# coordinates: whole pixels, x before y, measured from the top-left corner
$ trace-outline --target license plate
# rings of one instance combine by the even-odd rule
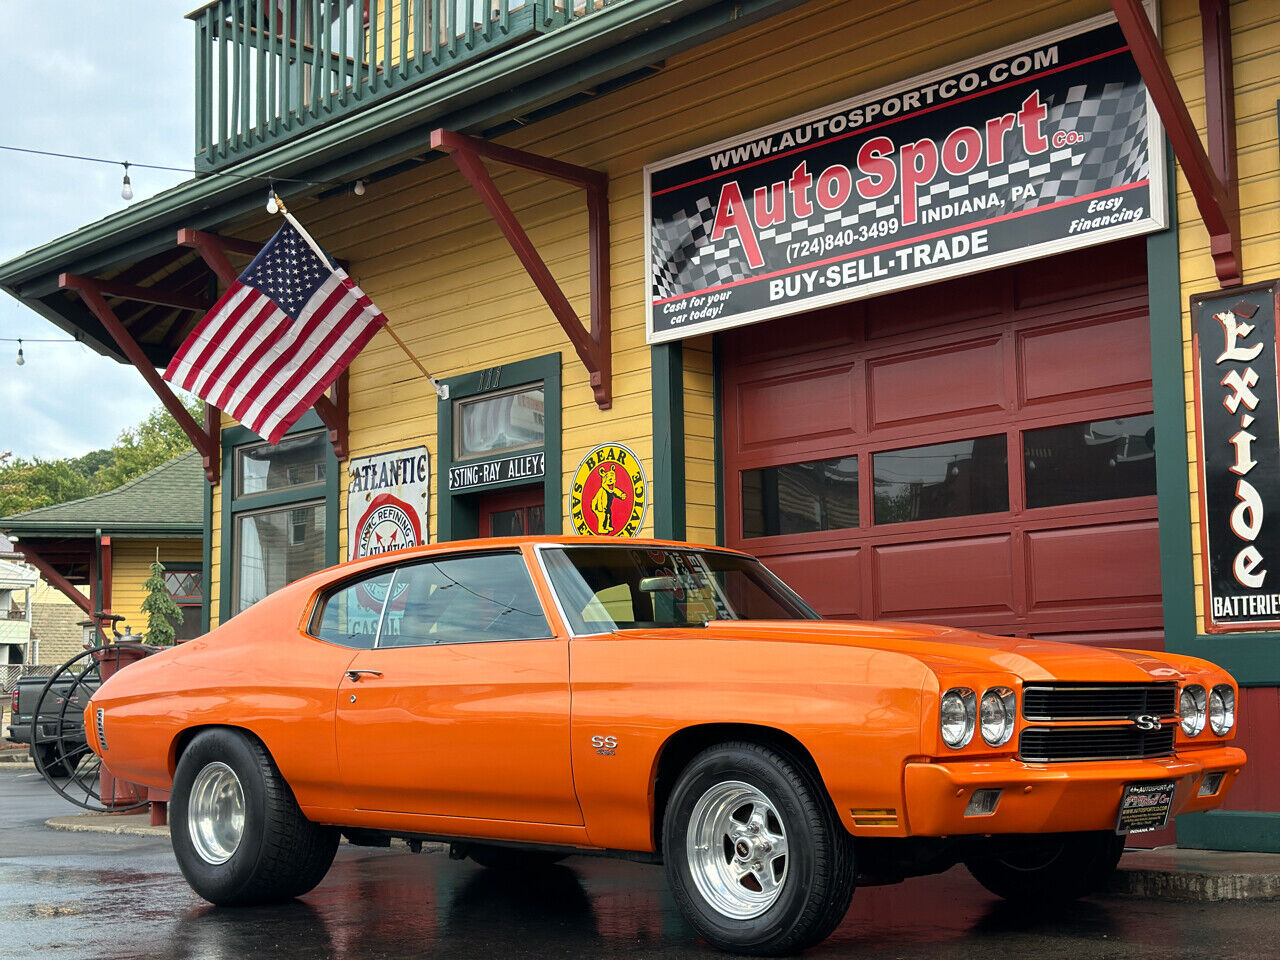
[[[1157,831],[1166,827],[1176,790],[1176,782],[1129,784],[1125,786],[1119,810],[1116,828],[1117,834],[1133,834]]]

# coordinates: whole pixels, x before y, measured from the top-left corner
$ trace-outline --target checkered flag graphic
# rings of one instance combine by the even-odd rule
[[[705,196],[698,199],[692,212],[683,209],[665,221],[655,218],[652,224],[653,244],[652,279],[654,300],[660,300],[747,278],[753,272],[747,261],[735,232],[728,232],[717,244],[709,240],[716,211],[711,199]]]

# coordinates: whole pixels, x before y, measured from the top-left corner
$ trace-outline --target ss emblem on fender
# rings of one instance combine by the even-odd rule
[[[591,744],[598,754],[606,756],[613,756],[618,742],[616,736],[608,736],[596,735],[591,738]]]
[[[1131,718],[1135,726],[1144,731],[1153,731],[1161,728],[1161,721],[1158,716],[1142,714],[1135,714]]]

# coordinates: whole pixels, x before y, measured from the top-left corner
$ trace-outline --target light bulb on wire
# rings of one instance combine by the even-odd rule
[[[131,200],[134,195],[129,174],[129,162],[123,162],[124,172],[121,193],[121,197],[126,201]]]
[[[358,197],[364,196],[366,192],[366,186],[363,179],[357,179],[353,186],[353,193]]]
[[[25,364],[25,360],[22,345],[22,340],[18,338],[18,348],[16,360],[16,365],[21,366]]]
[[[279,212],[279,205],[273,187],[269,189],[268,201],[265,208],[268,214],[274,215]]]

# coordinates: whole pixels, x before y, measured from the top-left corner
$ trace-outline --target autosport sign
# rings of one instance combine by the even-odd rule
[[[1191,297],[1191,311],[1195,329],[1197,435],[1200,443],[1200,494],[1206,630],[1210,632],[1280,627],[1280,393],[1277,386],[1277,298],[1280,282],[1272,281]]]
[[[649,254],[647,340],[659,342],[750,323],[1160,229],[1165,225],[1163,137],[1135,63],[1114,17],[1106,15],[923,77],[645,167],[646,237]]]

